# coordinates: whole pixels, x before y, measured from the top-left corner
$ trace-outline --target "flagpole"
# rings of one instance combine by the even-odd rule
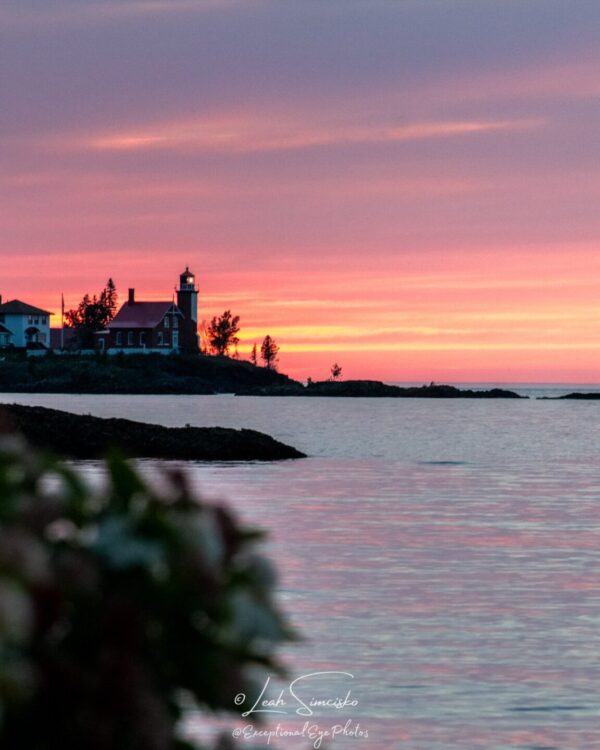
[[[64,293],[61,293],[61,351],[64,350],[64,307],[65,309],[64,300]]]

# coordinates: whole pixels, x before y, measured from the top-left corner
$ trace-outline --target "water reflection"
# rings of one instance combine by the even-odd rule
[[[507,472],[490,466],[413,464],[372,460],[312,459],[284,464],[220,466],[194,465],[190,468],[196,488],[212,496],[226,497],[246,520],[270,528],[269,550],[280,566],[282,602],[307,640],[289,649],[285,657],[292,675],[325,670],[347,670],[355,675],[359,706],[345,712],[320,711],[319,722],[325,726],[349,718],[369,728],[369,741],[343,737],[345,747],[433,749],[534,747],[593,748],[600,740],[600,506],[595,493],[596,467],[563,466],[551,473],[536,466]],[[307,747],[306,739],[285,739],[274,747]],[[153,462],[142,462],[142,469],[151,480],[156,470]],[[285,726],[298,727],[301,718],[285,716]]]
[[[589,750],[600,745],[600,523],[598,437],[600,404],[534,402],[406,402],[306,403],[309,399],[278,400],[276,411],[268,399],[128,398],[127,404],[80,397],[79,409],[171,423],[222,424],[260,428],[318,456],[304,461],[275,464],[187,465],[195,486],[207,495],[227,499],[247,522],[270,529],[269,550],[281,572],[280,598],[306,639],[285,653],[292,677],[314,671],[340,670],[352,672],[359,704],[351,709],[319,711],[318,721],[322,726],[349,719],[368,729],[370,738],[339,737],[329,747],[426,750],[531,749]],[[269,745],[284,748],[309,748],[306,738],[287,738]],[[141,461],[142,470],[152,482],[156,474],[155,463]],[[190,730],[201,737],[204,723],[191,716]],[[285,727],[302,726],[301,716],[284,716]],[[95,464],[87,462],[83,469],[97,480]]]

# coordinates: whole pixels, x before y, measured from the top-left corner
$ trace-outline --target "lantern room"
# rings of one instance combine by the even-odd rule
[[[188,291],[192,292],[196,291],[195,284],[195,276],[189,269],[187,265],[185,270],[180,276],[180,284],[179,291]]]

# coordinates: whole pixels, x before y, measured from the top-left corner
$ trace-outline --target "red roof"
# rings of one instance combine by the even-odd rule
[[[173,308],[174,313],[181,315],[179,308],[170,301],[159,301],[155,302],[135,302],[132,304],[125,302],[115,317],[109,324],[109,329],[118,328],[154,328],[161,322],[167,312]]]
[[[0,314],[10,314],[33,315],[43,315],[50,316],[52,313],[30,305],[19,300],[15,299],[0,305]]]

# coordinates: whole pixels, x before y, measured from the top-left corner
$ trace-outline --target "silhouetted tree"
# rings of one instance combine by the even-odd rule
[[[254,343],[251,352],[250,357],[250,361],[255,367],[258,363],[257,345]]]
[[[229,349],[236,346],[239,341],[237,334],[240,329],[239,324],[240,316],[232,316],[231,310],[226,310],[222,315],[213,317],[207,331],[208,338],[211,349],[216,355],[228,355]]]
[[[99,296],[95,295],[91,297],[86,293],[78,306],[65,313],[65,320],[68,327],[72,328],[76,331],[79,342],[80,348],[92,348],[94,344],[94,333],[105,329],[115,316],[117,304],[117,294],[113,279],[109,278],[106,285]]]
[[[278,359],[279,347],[271,337],[268,334],[264,339],[261,346],[261,357],[267,369],[275,370]]]
[[[117,310],[117,294],[115,285],[111,277],[109,278],[105,287],[101,294],[100,302],[105,306],[109,316],[107,323],[114,318]]]
[[[338,380],[341,377],[342,373],[342,367],[336,362],[332,365],[331,370],[331,375],[330,379],[334,381]]]

